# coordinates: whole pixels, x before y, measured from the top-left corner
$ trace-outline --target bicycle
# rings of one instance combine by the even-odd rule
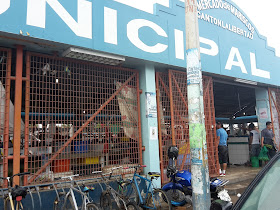
[[[116,202],[117,208],[117,209],[121,210],[125,209],[126,210],[139,210],[139,208],[135,202],[131,201],[125,197],[123,195],[121,192],[118,192],[109,184],[111,180],[113,173],[114,170],[119,169],[124,167],[116,167],[111,169],[111,172],[107,173],[104,174],[102,171],[92,172],[94,174],[101,174],[101,178],[103,182],[105,185],[106,189],[104,190],[100,182],[98,183],[101,187],[102,191],[100,199],[100,205],[103,210],[112,210],[113,205],[111,197],[113,197],[114,201]],[[119,191],[121,191],[122,185],[122,178],[119,179],[121,180],[116,180],[119,188]],[[106,175],[109,175],[109,178],[105,178]]]
[[[153,181],[154,179],[158,179],[160,176],[160,174],[156,172],[149,172],[150,179],[144,177],[137,174],[137,170],[141,167],[147,167],[143,165],[137,165],[139,166],[127,167],[123,168],[125,169],[134,168],[135,170],[133,177],[131,180],[125,180],[123,184],[124,192],[126,197],[130,199],[135,201],[137,205],[138,205],[144,209],[166,209],[171,210],[172,208],[171,202],[165,192],[161,189],[154,186]],[[141,193],[139,188],[138,183],[141,183],[142,179],[145,183],[145,187],[146,186]]]
[[[68,192],[66,192],[62,187],[62,192],[59,192],[57,198],[55,199],[53,209],[56,210],[80,210],[78,209],[87,210],[99,210],[99,209],[93,202],[89,195],[89,191],[93,191],[95,189],[82,185],[83,189],[81,189],[79,185],[74,181],[73,177],[76,177],[80,175],[78,174],[75,175],[68,176],[59,178],[62,179],[69,179],[70,181],[70,187]],[[76,199],[74,192],[74,191],[78,193],[82,196],[82,206],[79,208],[77,204]],[[78,189],[74,188],[75,183],[77,185]]]
[[[8,194],[4,195],[4,210],[23,210],[22,199],[23,197],[24,199],[27,194],[27,188],[24,188],[17,185],[13,188],[12,189],[11,185],[13,182],[13,177],[18,176],[22,176],[30,174],[30,172],[26,172],[24,173],[19,173],[14,175],[10,177],[0,177],[0,179],[7,180],[8,182]],[[14,199],[17,202],[15,203],[14,204]],[[15,205],[16,203],[16,207],[15,209]]]

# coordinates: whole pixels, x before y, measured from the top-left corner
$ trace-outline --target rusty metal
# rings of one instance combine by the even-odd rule
[[[16,61],[16,71],[15,92],[15,100],[14,109],[15,107],[14,116],[14,125],[13,146],[13,157],[14,155],[13,162],[13,174],[21,173],[20,172],[20,150],[21,130],[21,114],[22,94],[22,78],[23,58],[23,46],[19,45],[17,45],[17,51],[16,49],[17,54]],[[20,183],[19,182],[20,180],[18,176],[16,176],[13,181],[15,185],[19,185]]]
[[[145,151],[145,148],[142,147],[142,140],[141,123],[141,118],[140,114],[138,114],[138,125],[139,141],[139,148],[140,154],[139,152],[140,162],[141,166],[143,163],[143,151]],[[138,89],[137,94],[137,109],[138,113],[142,113],[141,112],[140,101],[140,94],[142,94],[142,90],[140,90],[139,73],[138,71],[137,74],[137,91]]]
[[[178,92],[179,92],[181,99],[182,97],[182,101],[183,101],[186,108],[187,110],[188,104],[187,106],[187,102],[184,97],[176,80],[172,74],[173,73],[171,73],[173,81],[176,86]]]
[[[25,111],[29,111],[29,123],[28,169],[33,175],[28,178],[28,183],[35,182],[52,182],[55,177],[76,173],[91,176],[92,171],[104,169],[117,165],[134,165],[142,163],[142,149],[141,136],[139,75],[136,70],[97,64],[93,63],[31,53],[26,54],[31,63],[26,65],[30,72],[30,101],[29,110],[25,107]],[[118,171],[122,173],[128,171]],[[27,117],[25,112],[26,122]]]
[[[180,169],[190,170],[190,158],[188,134],[188,122],[187,105],[186,101],[187,97],[186,80],[187,82],[186,74],[182,72],[170,70],[168,73],[158,72],[156,74],[157,95],[158,113],[159,138],[160,150],[161,172],[163,174],[162,179],[162,183],[168,181],[165,172],[168,162],[167,149],[175,140],[175,145],[178,146],[181,154],[181,159],[176,163]],[[209,171],[211,176],[216,176],[219,168],[218,155],[218,145],[216,140],[215,117],[213,90],[213,82],[211,77],[203,76],[204,88],[204,104],[205,116],[206,134],[208,150],[209,166]],[[175,125],[173,130],[170,128],[173,127],[170,119],[173,114],[174,120],[173,125]],[[182,141],[186,141],[185,147],[183,147]],[[171,105],[173,102],[173,111],[171,111]],[[164,129],[168,129],[166,133],[163,132]],[[164,120],[165,125],[162,125],[162,120]],[[161,104],[164,108],[160,108]]]
[[[273,127],[272,125],[273,132],[275,135],[274,122],[273,118],[272,103],[272,98],[273,98],[270,88],[268,88],[269,101],[270,109],[271,119],[272,123]],[[275,107],[277,107],[275,103],[274,102]],[[278,110],[277,111],[279,114]]]
[[[11,72],[11,63],[12,53],[10,49],[2,48],[0,48],[0,74],[1,74],[0,78],[3,88],[5,88],[4,91],[1,87],[1,95],[4,100],[4,104],[2,101],[1,104],[0,118],[1,124],[1,133],[0,133],[2,137],[3,149],[1,152],[0,156],[2,157],[0,161],[0,175],[6,177],[8,176],[8,161],[9,137],[9,127],[10,121],[9,123],[10,112],[9,114],[10,106],[10,96],[11,82],[10,78]],[[7,187],[7,181],[2,182],[1,180],[0,185],[0,186]]]
[[[175,145],[175,130],[174,115],[174,106],[173,102],[172,98],[173,100],[173,94],[172,87],[173,86],[169,85],[169,89],[170,101],[171,119],[171,129],[172,141],[172,145]],[[172,84],[172,76],[171,71],[168,72],[169,78],[169,84]]]
[[[163,147],[162,142],[161,124],[161,120],[163,116],[161,116],[161,111],[158,111],[157,114],[158,129],[159,147],[159,153],[160,157],[164,157],[163,156],[163,154],[162,147]],[[160,102],[160,98],[159,81],[159,74],[160,73],[156,72],[156,94],[157,106],[157,110],[159,110],[161,109]],[[162,158],[160,158],[160,166],[161,174],[163,175],[164,173],[163,162]],[[163,179],[161,179],[161,183],[163,184]]]
[[[174,140],[179,148],[179,161],[177,161],[178,168],[181,170],[185,169],[190,170],[190,149],[189,138],[188,119],[188,115],[187,92],[187,82],[186,84],[187,78],[185,72],[176,71],[172,70],[169,70],[169,76],[171,76],[171,80],[169,80],[169,85],[172,96],[170,99],[174,105],[174,126],[175,138]]]
[[[25,132],[24,157],[24,172],[28,172],[28,153],[29,135],[29,111],[30,93],[30,56],[31,55],[27,54],[26,59],[26,77],[25,79],[26,83],[25,92],[26,90],[25,97]],[[24,176],[24,185],[27,185],[27,176]]]
[[[210,108],[211,112],[210,116],[212,127],[212,133],[211,131],[213,138],[214,152],[215,162],[216,162],[215,166],[210,166],[209,168],[209,172],[211,176],[219,175],[219,171],[220,167],[218,153],[218,145],[219,143],[217,139],[216,128],[215,112],[214,99],[214,98],[213,79],[211,77],[212,82],[211,83],[211,91],[209,88],[208,90],[210,94],[210,103],[211,101]],[[215,169],[212,169],[213,168]]]
[[[214,176],[218,175],[220,164],[219,165],[218,154],[218,143],[216,139],[216,131],[215,112],[214,105],[213,86],[213,82],[212,78],[207,76],[203,76],[204,107],[205,117],[206,136],[207,140],[208,159],[209,163],[209,175]]]
[[[273,132],[275,135],[275,127],[276,125],[275,120],[273,116],[272,103],[274,104],[274,108],[275,107],[277,112],[278,118],[279,130],[280,128],[279,120],[280,115],[279,108],[277,103],[278,101],[276,102],[274,98],[274,96],[273,96],[271,91],[274,91],[276,96],[276,101],[279,98],[280,94],[279,90],[277,89],[268,88],[269,99],[270,109],[271,118],[272,123],[273,127],[272,125]],[[280,146],[280,141],[278,147],[279,148]]]

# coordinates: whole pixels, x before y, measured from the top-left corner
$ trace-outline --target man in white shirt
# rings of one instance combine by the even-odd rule
[[[260,134],[258,130],[252,122],[249,126],[250,135],[249,137],[249,141],[250,139],[249,143],[251,146],[251,156],[256,157],[258,157],[259,154],[261,149],[260,140]]]

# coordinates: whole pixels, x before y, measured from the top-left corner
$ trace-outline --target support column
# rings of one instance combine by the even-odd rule
[[[267,121],[271,121],[271,114],[270,107],[268,90],[265,88],[257,88],[255,89],[256,101],[256,112],[258,117],[259,129],[260,131],[266,128],[266,123]]]
[[[145,65],[140,71],[140,89],[142,90],[142,94],[140,95],[141,115],[141,123],[142,143],[146,150],[143,153],[143,164],[147,166],[144,170],[145,175],[150,171],[156,172],[160,172],[159,146],[158,139],[158,132],[157,115],[156,117],[157,112],[154,113],[147,117],[147,112],[148,102],[156,107],[156,86],[155,73],[155,69],[153,65]],[[151,101],[146,101],[146,95],[151,93],[150,99]],[[155,181],[157,187],[160,187],[161,182],[159,178],[156,183]]]
[[[15,88],[15,92],[14,121],[14,125],[13,146],[13,174],[21,173],[20,172],[20,148],[21,128],[21,115],[22,95],[22,78],[23,58],[23,46],[17,46],[16,63],[16,75]],[[15,176],[13,180],[15,185],[19,185],[20,180],[18,176]]]

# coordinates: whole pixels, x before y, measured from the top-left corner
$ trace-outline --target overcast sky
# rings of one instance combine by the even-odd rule
[[[276,49],[276,55],[280,57],[280,23],[279,25],[280,19],[280,14],[279,10],[280,6],[280,1],[278,0],[264,0],[266,1],[260,0],[231,0],[234,2],[244,11],[256,27],[261,35],[267,37],[268,41],[268,45]]]

